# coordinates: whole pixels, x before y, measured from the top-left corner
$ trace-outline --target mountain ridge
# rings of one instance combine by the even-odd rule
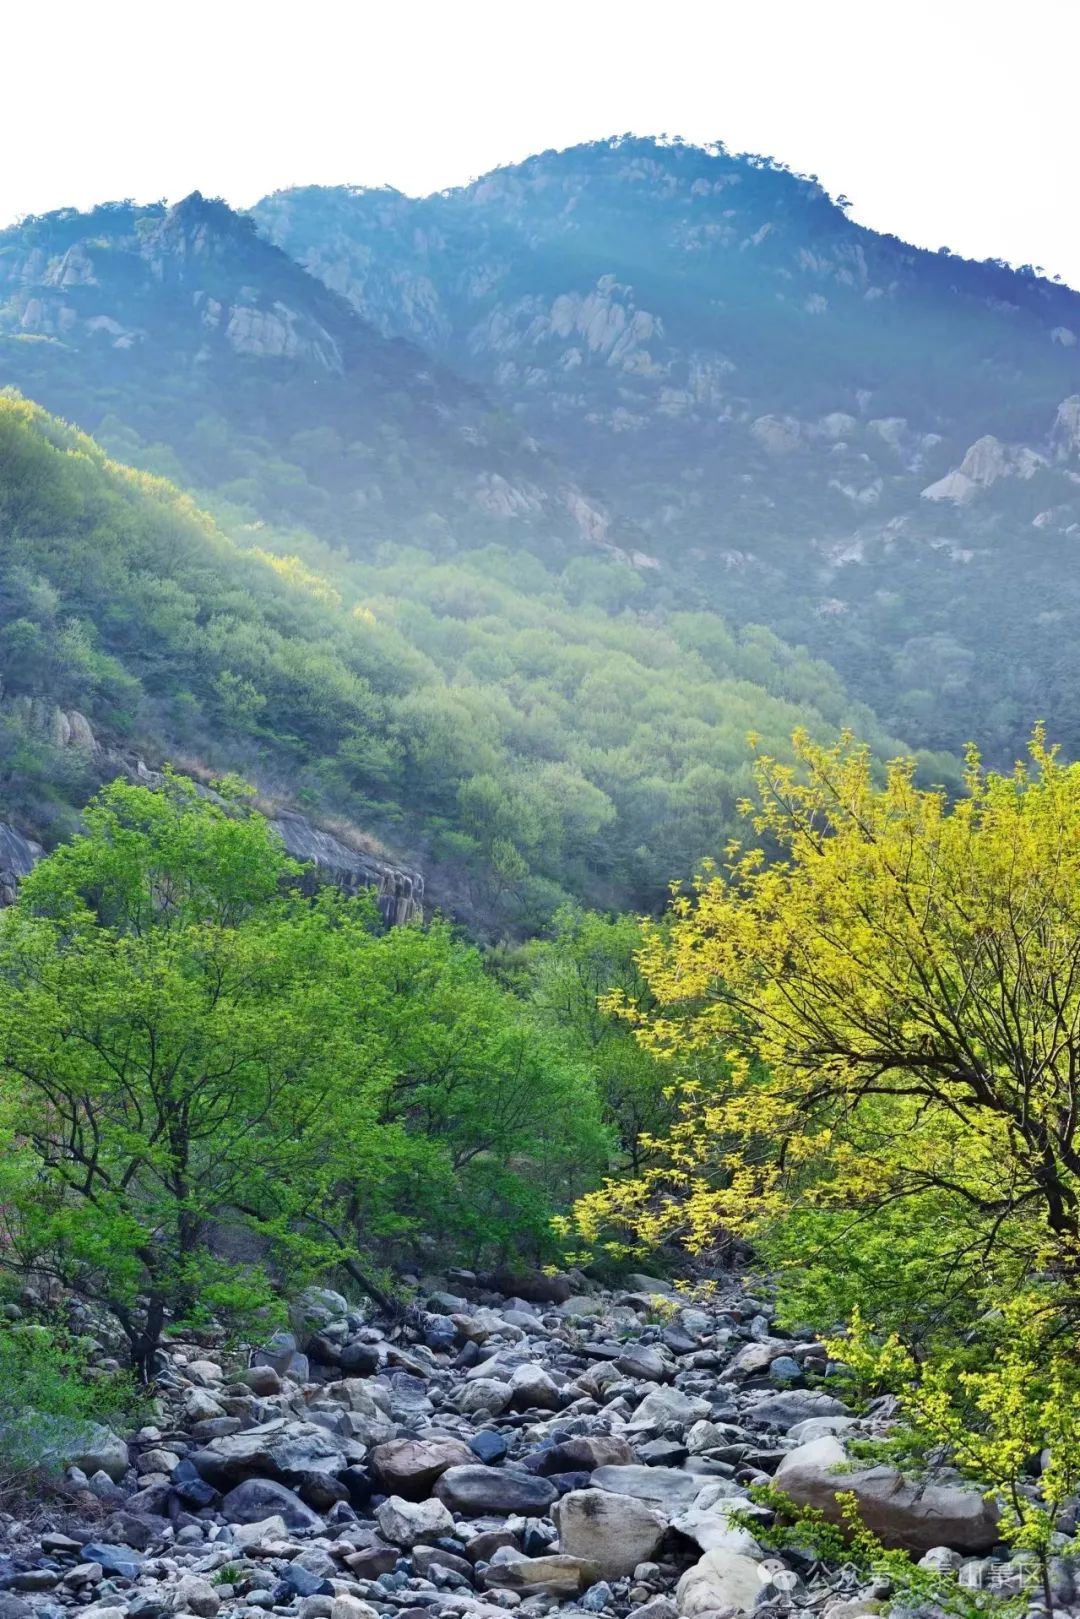
[[[454,190],[415,200],[383,192],[308,187],[271,195],[252,210],[260,228],[348,298],[384,331],[410,332],[487,389],[576,475],[587,467],[593,488],[652,564],[656,589],[759,621],[827,656],[889,724],[931,746],[958,746],[976,733],[1000,757],[1019,746],[1042,691],[1051,724],[1072,746],[1080,742],[1072,700],[1080,668],[1046,667],[1034,685],[1024,674],[1013,612],[1017,591],[1030,621],[1053,599],[1050,634],[1071,641],[1080,624],[1080,592],[1063,576],[1080,519],[1080,437],[1067,427],[1080,405],[1080,293],[1023,270],[931,252],[852,223],[812,178],[725,152],[626,138],[542,154]],[[985,642],[1010,653],[992,666]],[[973,454],[981,472],[956,478]]]

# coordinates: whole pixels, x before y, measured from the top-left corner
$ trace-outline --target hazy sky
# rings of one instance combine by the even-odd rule
[[[0,77],[5,136],[0,171],[0,224],[28,213],[120,197],[175,199],[196,188],[246,206],[270,189],[303,182],[391,184],[414,194],[453,185],[538,150],[621,132],[665,133],[773,155],[854,199],[854,217],[927,246],[1042,265],[1080,288],[1080,211],[1077,206],[1077,73],[1080,60],[1080,0],[696,0],[385,0],[54,0],[48,7],[4,6]]]

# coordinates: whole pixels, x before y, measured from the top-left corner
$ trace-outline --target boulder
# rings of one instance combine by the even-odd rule
[[[746,1498],[732,1482],[722,1479],[708,1481],[694,1502],[672,1520],[672,1527],[696,1543],[702,1551],[723,1549],[750,1555],[760,1555],[760,1548],[749,1530],[731,1522],[729,1517],[733,1511],[745,1511],[748,1504]]]
[[[850,1492],[855,1498],[861,1520],[887,1546],[921,1554],[942,1546],[969,1552],[988,1552],[998,1539],[998,1510],[973,1487],[951,1479],[908,1481],[893,1467],[882,1465],[848,1471],[848,1455],[837,1437],[825,1436],[795,1449],[782,1459],[775,1475],[775,1484],[798,1505],[818,1509],[834,1523],[842,1520],[837,1494]]]
[[[657,1294],[671,1296],[676,1292],[672,1283],[664,1279],[641,1273],[631,1273],[624,1278],[624,1284],[628,1291],[652,1295]]]
[[[644,1381],[665,1382],[673,1378],[676,1368],[668,1357],[654,1344],[639,1344],[631,1345],[615,1362],[615,1367],[629,1377]]]
[[[492,1564],[485,1573],[484,1580],[489,1587],[557,1596],[573,1596],[595,1584],[600,1577],[600,1572],[596,1565],[579,1557],[563,1553],[551,1553],[533,1557],[517,1557],[510,1561]]]
[[[428,1439],[403,1438],[379,1445],[374,1450],[372,1459],[376,1472],[389,1493],[411,1500],[420,1500],[428,1496],[437,1478],[451,1466],[473,1464],[474,1455],[463,1441],[452,1438]]]
[[[639,1564],[651,1560],[661,1544],[668,1520],[664,1514],[634,1497],[614,1494],[600,1489],[588,1488],[567,1493],[555,1505],[551,1512],[559,1532],[559,1545],[563,1552],[595,1564],[604,1579],[617,1579],[631,1574]]]
[[[699,1397],[687,1395],[676,1388],[657,1388],[645,1396],[626,1425],[628,1431],[663,1430],[672,1427],[687,1428],[697,1421],[710,1415],[709,1401]],[[791,1397],[779,1394],[777,1400]]]
[[[591,1472],[598,1467],[634,1464],[634,1453],[629,1444],[619,1436],[597,1435],[581,1435],[561,1442],[540,1453],[535,1462],[535,1470],[545,1476],[574,1471]],[[530,1467],[534,1465],[530,1458]]]
[[[419,1542],[430,1543],[454,1531],[454,1521],[451,1513],[441,1501],[410,1502],[399,1496],[392,1496],[376,1509],[375,1517],[381,1533],[387,1541],[407,1550]]]
[[[676,1596],[679,1612],[686,1619],[692,1619],[721,1611],[751,1613],[764,1589],[758,1563],[744,1553],[723,1549],[715,1549],[705,1553],[699,1561],[682,1576],[677,1587]]]
[[[340,1594],[333,1599],[330,1611],[330,1619],[378,1619],[377,1610],[356,1596],[349,1594]]]
[[[278,1482],[263,1478],[251,1478],[243,1481],[225,1495],[220,1508],[227,1522],[242,1525],[264,1524],[268,1520],[279,1517],[291,1531],[321,1527],[321,1518],[290,1490]]]
[[[169,1593],[166,1610],[181,1615],[194,1615],[198,1619],[214,1619],[221,1604],[221,1600],[214,1586],[207,1580],[193,1573],[183,1575]]]
[[[241,1550],[245,1550],[263,1543],[286,1540],[289,1531],[283,1515],[273,1514],[265,1518],[250,1523],[234,1522],[231,1544]]]
[[[512,1390],[509,1383],[489,1377],[481,1377],[471,1381],[467,1381],[458,1392],[454,1402],[458,1410],[465,1416],[484,1410],[496,1415],[504,1412],[511,1402]]]
[[[77,1467],[89,1477],[103,1471],[115,1484],[123,1478],[130,1466],[127,1442],[106,1427],[95,1424],[73,1423],[69,1425],[61,1419],[47,1419],[42,1425],[44,1440],[40,1449],[41,1461],[63,1467]]]
[[[517,1409],[528,1410],[534,1408],[558,1410],[562,1403],[559,1387],[542,1366],[530,1363],[515,1367],[510,1377],[511,1402]]]
[[[670,1517],[690,1506],[695,1500],[708,1480],[675,1469],[661,1466],[627,1465],[598,1467],[592,1474],[592,1485],[620,1496],[630,1496],[664,1512]]]
[[[362,1445],[332,1432],[318,1423],[278,1418],[250,1429],[219,1438],[192,1454],[191,1460],[201,1476],[217,1487],[228,1486],[252,1475],[272,1478],[286,1482],[311,1473],[335,1474],[352,1463],[363,1461],[366,1453]]]
[[[571,1285],[567,1277],[547,1275],[541,1271],[515,1272],[504,1269],[494,1275],[493,1280],[494,1287],[507,1298],[516,1297],[529,1302],[561,1304],[571,1296]]]
[[[546,1478],[508,1468],[496,1468],[479,1465],[453,1466],[441,1474],[434,1487],[434,1495],[453,1511],[469,1515],[521,1513],[527,1515],[544,1515],[556,1498],[558,1491]]]
[[[756,1426],[765,1425],[785,1430],[814,1418],[826,1417],[851,1416],[850,1409],[840,1400],[818,1391],[806,1390],[792,1390],[765,1396],[747,1411],[744,1419]]]

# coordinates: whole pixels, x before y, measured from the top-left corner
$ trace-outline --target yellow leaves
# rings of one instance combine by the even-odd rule
[[[292,588],[303,592],[316,600],[333,607],[339,607],[341,603],[340,593],[326,580],[311,569],[297,556],[282,556],[254,547],[250,554],[256,557]]]
[[[911,759],[892,760],[878,779],[869,752],[847,736],[829,748],[796,734],[794,766],[756,756],[757,797],[750,813],[763,846],[728,845],[725,871],[708,868],[675,897],[665,926],[646,926],[638,966],[657,1004],[648,1016],[612,997],[608,1007],[630,1022],[642,1047],[671,1064],[679,1110],[650,1177],[594,1195],[586,1210],[594,1225],[606,1219],[641,1241],[674,1235],[700,1245],[722,1230],[756,1230],[796,1208],[858,1212],[895,1199],[934,1194],[965,1213],[959,1236],[943,1228],[936,1240],[971,1245],[977,1230],[1045,1263],[1076,1238],[1059,1222],[1052,1241],[1046,1231],[1045,1152],[1063,1186],[1062,1205],[1080,1191],[1054,1136],[1080,1108],[1080,768],[1062,765],[1037,729],[1027,764],[1008,778],[985,773],[975,749],[967,754],[967,797],[950,806],[940,790],[919,787]]]

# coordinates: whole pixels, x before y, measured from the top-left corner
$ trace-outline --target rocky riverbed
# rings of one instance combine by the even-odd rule
[[[846,1570],[827,1572],[807,1553],[770,1554],[732,1511],[768,1517],[747,1498],[752,1484],[772,1479],[794,1499],[833,1512],[837,1490],[854,1491],[864,1518],[884,1541],[976,1588],[1019,1589],[1021,1565],[1003,1560],[993,1512],[978,1492],[950,1475],[913,1487],[886,1466],[836,1473],[851,1437],[884,1432],[891,1414],[885,1405],[859,1417],[815,1385],[826,1370],[826,1350],[808,1337],[786,1338],[774,1332],[767,1302],[752,1297],[737,1276],[724,1277],[705,1303],[686,1303],[659,1279],[636,1275],[615,1293],[592,1288],[581,1278],[503,1277],[501,1292],[466,1271],[427,1281],[405,1323],[379,1321],[330,1290],[306,1295],[295,1328],[239,1362],[201,1345],[172,1345],[162,1369],[156,1423],[127,1438],[99,1430],[71,1451],[62,1491],[29,1521],[6,1520],[0,1564],[0,1619],[155,1619],[167,1615],[235,1619],[254,1610],[306,1619],[505,1619],[506,1613],[653,1619],[810,1610],[828,1619],[858,1619],[888,1607],[889,1589]],[[1075,1612],[1071,1566],[1055,1564],[1055,1603]]]

